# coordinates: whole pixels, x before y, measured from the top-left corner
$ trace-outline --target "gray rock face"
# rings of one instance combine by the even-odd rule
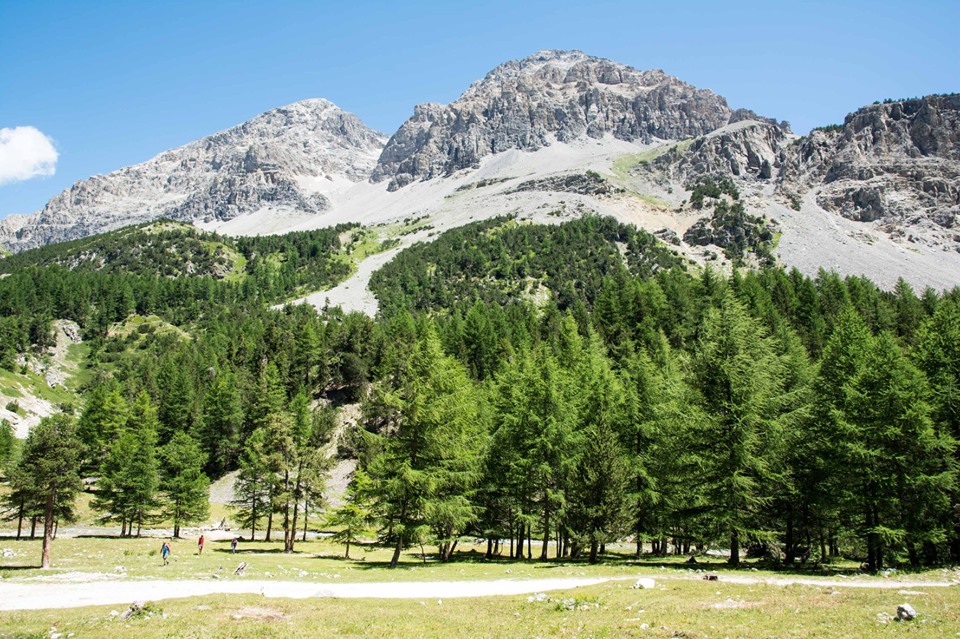
[[[227,219],[264,209],[317,213],[328,207],[328,199],[322,192],[337,181],[356,182],[367,179],[385,142],[385,136],[366,127],[359,119],[323,99],[302,101],[267,112],[237,126],[161,154],[146,162],[81,181],[52,199],[40,212],[29,216],[12,216],[0,221],[0,243],[16,251],[80,237],[162,217],[185,221]]]
[[[687,183],[702,175],[725,175],[737,178],[762,180],[767,181],[779,176],[787,158],[788,135],[781,126],[771,122],[746,119],[726,126],[694,140],[689,146],[677,145],[652,161],[651,168],[675,180]]]
[[[784,185],[800,192],[817,188],[817,201],[823,207],[851,219],[863,221],[881,220],[912,223],[928,220],[945,228],[955,227],[960,213],[960,93],[872,105],[847,116],[843,125],[814,131],[801,142],[784,168]]]
[[[428,179],[449,174],[463,168],[476,167],[482,157],[512,149],[535,151],[556,141],[569,142],[584,138],[600,138],[607,134],[626,141],[651,141],[655,139],[678,139],[705,134],[736,120],[756,116],[749,111],[731,111],[724,98],[710,91],[696,88],[658,70],[643,71],[576,51],[542,51],[522,60],[508,62],[496,68],[450,105],[421,104],[388,142],[372,174],[373,181],[390,180],[390,189],[396,189],[418,179]]]

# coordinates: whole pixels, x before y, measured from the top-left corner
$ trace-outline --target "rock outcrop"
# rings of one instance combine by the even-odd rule
[[[416,107],[414,115],[400,127],[387,144],[371,177],[374,181],[389,180],[391,191],[415,180],[445,176],[464,168],[477,167],[482,157],[512,149],[533,151],[552,144],[610,135],[625,141],[677,140],[709,133],[731,122],[758,117],[749,110],[731,111],[723,97],[683,82],[659,70],[640,71],[609,60],[592,57],[578,51],[542,51],[527,58],[500,65],[449,105],[425,104]]]
[[[738,121],[695,139],[688,144],[676,145],[650,162],[650,168],[682,183],[694,182],[696,177],[725,175],[737,178],[771,181],[778,178],[786,161],[788,145],[790,138],[784,128],[771,122],[748,119]]]
[[[316,214],[329,206],[325,192],[338,182],[357,182],[367,179],[385,142],[385,136],[366,127],[359,119],[323,99],[301,101],[267,112],[237,126],[161,154],[144,163],[81,181],[52,199],[40,212],[27,216],[12,216],[0,222],[0,244],[17,251],[50,243],[68,240],[162,217],[186,221],[227,219],[264,209]]]
[[[960,214],[960,93],[869,105],[847,116],[843,125],[816,130],[804,138],[790,155],[783,176],[784,186],[800,192],[816,189],[816,200],[824,208],[851,219],[867,222],[877,220],[912,223],[930,221],[944,228],[954,228]]]

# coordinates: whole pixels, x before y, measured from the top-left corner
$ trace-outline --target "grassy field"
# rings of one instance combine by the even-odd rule
[[[527,595],[443,600],[279,599],[253,595],[215,595],[153,602],[152,613],[121,621],[116,613],[126,610],[123,605],[40,611],[0,612],[0,637],[70,637],[207,637],[300,637],[355,636],[414,637],[788,637],[956,637],[960,632],[960,586],[940,587],[913,586],[888,589],[817,585],[777,585],[731,582],[735,579],[789,578],[790,573],[757,570],[755,565],[730,572],[719,558],[692,566],[682,563],[684,558],[635,558],[613,554],[597,567],[571,561],[517,562],[501,558],[486,562],[479,547],[466,547],[451,564],[424,563],[417,548],[405,554],[399,569],[388,569],[389,550],[367,545],[353,550],[354,561],[342,559],[343,548],[322,539],[297,544],[297,553],[283,554],[278,542],[241,542],[238,555],[231,554],[228,540],[209,540],[202,556],[196,554],[196,537],[172,541],[171,565],[161,566],[158,539],[120,539],[100,536],[56,539],[53,570],[39,571],[40,542],[0,538],[0,579],[35,580],[74,580],[105,575],[124,580],[234,578],[231,571],[241,559],[250,565],[243,579],[346,583],[351,582],[438,581],[606,576],[613,579],[603,584],[531,598]],[[914,582],[957,581],[958,572],[944,568],[905,576]],[[897,623],[887,620],[903,602],[910,602],[922,616],[912,623]],[[852,577],[852,564],[802,574],[821,574],[842,580]],[[630,588],[637,576],[653,576],[658,586],[647,591]],[[889,583],[896,575],[856,578]],[[716,572],[719,581],[703,581],[704,572]]]

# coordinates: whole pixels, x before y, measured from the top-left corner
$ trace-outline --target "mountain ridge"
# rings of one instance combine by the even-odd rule
[[[386,136],[366,127],[359,119],[324,99],[307,99],[267,111],[237,125],[161,153],[144,162],[79,181],[49,201],[41,211],[27,216],[11,216],[0,222],[0,241],[15,251],[92,234],[163,217],[183,221],[228,219],[264,208],[312,215],[329,208],[328,194],[347,184],[366,179]]]
[[[806,136],[792,135],[788,123],[730,107],[723,97],[655,70],[642,71],[578,51],[547,50],[501,64],[471,84],[449,105],[425,103],[388,139],[323,99],[307,100],[266,112],[247,122],[161,154],[150,161],[76,184],[31,217],[0,220],[0,243],[18,250],[164,216],[224,234],[257,235],[358,223],[374,228],[420,218],[431,229],[403,236],[391,253],[378,255],[378,265],[408,245],[462,224],[504,214],[545,223],[588,214],[611,215],[667,238],[696,263],[726,265],[721,247],[682,242],[688,230],[709,221],[710,211],[690,206],[688,198],[701,177],[733,179],[743,194],[742,205],[748,218],[767,217],[780,228],[772,251],[783,263],[813,275],[820,268],[871,277],[889,287],[901,276],[917,286],[951,287],[960,277],[960,233],[955,232],[960,199],[960,96],[951,94],[870,104],[848,115],[843,124],[816,129]],[[332,299],[349,303],[365,289],[366,279],[350,280],[333,292]],[[604,176],[608,183],[598,183],[591,173]],[[372,266],[358,270],[367,280]]]

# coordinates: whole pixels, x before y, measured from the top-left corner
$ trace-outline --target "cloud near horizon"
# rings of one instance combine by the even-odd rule
[[[58,153],[51,139],[33,126],[19,126],[12,128],[0,128],[0,186],[41,176],[50,176],[55,174]]]

